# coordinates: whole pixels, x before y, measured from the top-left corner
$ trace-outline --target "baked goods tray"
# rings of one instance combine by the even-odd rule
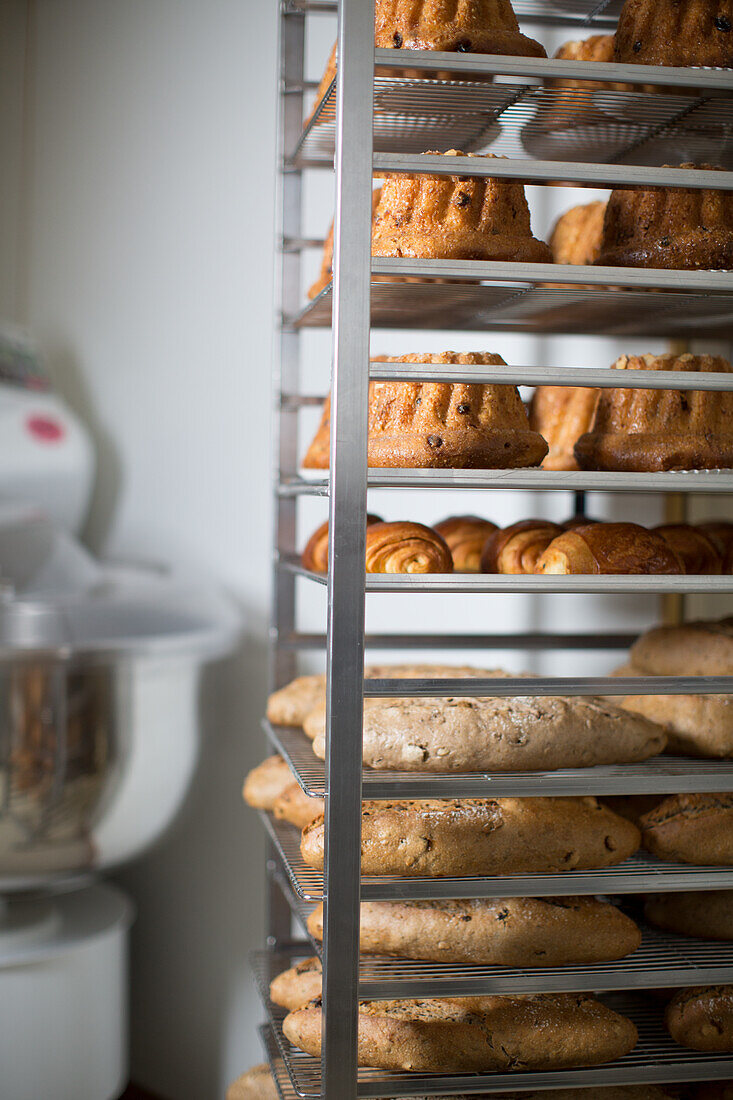
[[[623,0],[513,0],[512,6],[519,19],[535,23],[543,23],[562,25],[574,25],[591,29],[614,29],[623,4]],[[283,0],[284,11],[296,13],[303,12],[314,13],[337,14],[337,0]]]
[[[712,164],[733,168],[733,103],[729,76],[722,70],[656,68],[606,63],[500,57],[409,51],[411,62],[426,69],[392,72],[384,66],[404,62],[397,51],[377,51],[377,70],[374,77],[374,152],[422,153],[429,150],[487,151],[516,160],[531,158],[558,164],[542,172],[542,181],[589,182],[582,164],[658,167],[680,163]],[[336,86],[334,80],[306,124],[285,163],[297,167],[333,167],[336,137]],[[649,92],[648,85],[656,80],[668,82]],[[556,87],[555,82],[571,80],[575,87]]]
[[[543,594],[560,593],[577,594],[602,593],[607,595],[632,593],[659,594],[677,593],[684,594],[700,593],[708,595],[733,592],[733,575],[643,575],[639,574],[607,575],[580,574],[576,575],[446,574],[375,574],[366,575],[365,587],[367,593],[387,593],[442,592],[482,594],[521,593]],[[297,555],[281,554],[279,564],[281,569],[324,586],[328,585],[328,575],[305,570]]]
[[[445,798],[566,796],[693,793],[733,791],[733,760],[704,760],[659,756],[640,763],[531,773],[523,772],[503,773],[431,774],[390,770],[378,771],[365,767],[362,774],[363,798],[376,800],[402,798]],[[300,728],[276,726],[264,719],[263,726],[270,743],[287,761],[304,792],[313,797],[325,797],[324,763],[314,755],[311,743]]]
[[[662,1019],[663,1009],[659,1003],[636,994],[611,994],[602,998],[609,1006],[633,1021],[639,1031],[639,1041],[634,1051],[617,1061],[596,1067],[554,1071],[451,1075],[447,1074],[388,1073],[378,1070],[360,1069],[358,1076],[358,1095],[362,1097],[415,1097],[481,1093],[486,1094],[546,1089],[710,1080],[723,1080],[733,1077],[733,1056],[696,1052],[676,1045],[665,1031]],[[267,1054],[284,1065],[296,1097],[320,1097],[321,1062],[291,1046],[282,1031],[282,1023],[287,1013],[271,1003],[267,992],[268,976],[256,969],[255,974],[269,1018],[269,1035],[264,1035]]]
[[[529,335],[576,335],[681,339],[733,339],[733,294],[677,293],[652,294],[644,290],[614,291],[599,289],[560,289],[512,284],[406,283],[373,283],[371,287],[371,326],[376,329],[384,329],[519,332]],[[331,323],[331,285],[294,316],[285,318],[284,324],[302,328],[330,327]]]
[[[481,878],[475,877],[447,878],[363,877],[361,887],[361,900],[412,900],[499,897],[591,895],[724,889],[733,889],[733,867],[720,868],[667,864],[643,853],[615,867],[600,870],[572,871],[555,874],[519,875]],[[274,845],[284,871],[296,895],[306,901],[320,902],[323,897],[323,875],[306,865],[300,853],[300,831],[265,812],[259,811],[267,832]]]
[[[479,489],[484,491],[510,489],[566,491],[728,493],[733,492],[733,473],[729,470],[640,473],[588,471],[555,471],[536,468],[496,470],[424,469],[372,469],[368,473],[368,487],[374,489]],[[328,476],[315,477],[310,473],[305,476],[294,476],[281,481],[278,491],[281,497],[305,496],[328,497],[330,489]]]
[[[360,999],[426,998],[509,994],[610,991],[614,990],[668,988],[733,982],[733,945],[711,941],[696,940],[659,932],[642,924],[642,945],[627,958],[602,963],[538,968],[523,968],[438,962],[366,955],[360,955],[359,994]],[[282,951],[275,955],[269,951],[254,952],[251,956],[253,967],[264,975],[263,985],[300,958],[322,954],[322,944],[310,937],[306,922],[313,907],[295,896],[282,876],[272,875],[309,941],[284,960]]]

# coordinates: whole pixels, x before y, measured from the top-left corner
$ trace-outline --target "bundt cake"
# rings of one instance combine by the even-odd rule
[[[554,59],[602,63],[611,63],[614,58],[614,35],[594,35],[586,39],[570,41],[560,46],[554,55]],[[628,90],[629,85],[621,83],[598,81],[577,80],[568,78],[563,78],[552,82],[553,87],[576,90],[583,92],[598,90]],[[578,105],[582,105],[582,97],[575,97],[578,101]]]
[[[544,469],[557,470],[578,470],[573,448],[579,437],[589,430],[593,419],[599,391],[595,388],[551,386],[538,386],[530,404],[530,427],[544,437],[549,446],[549,452],[542,464]]]
[[[733,392],[723,392],[631,389],[606,389],[600,394],[591,429],[576,442],[574,452],[580,468],[622,471],[660,471],[676,469],[707,469],[733,466]],[[617,369],[713,372],[730,373],[733,369],[728,361],[716,355],[668,354],[660,356],[622,356],[613,366]]]
[[[318,279],[312,284],[308,292],[309,300],[317,297],[331,282],[333,274],[334,226],[332,220],[324,245],[321,268]],[[381,188],[376,188],[372,194],[372,221],[374,218],[381,194]]]
[[[375,21],[375,46],[383,48],[430,50],[448,52],[464,52],[541,57],[547,56],[544,48],[537,42],[521,34],[515,13],[509,0],[376,0]]]
[[[613,190],[606,210],[599,260],[600,265],[684,270],[733,268],[733,193],[709,189],[675,189],[659,187],[646,190]],[[682,164],[681,168],[700,167],[709,170],[719,170],[710,165]]]
[[[600,252],[606,206],[605,201],[595,201],[590,203],[573,207],[560,216],[553,228],[549,243],[553,258],[555,264],[592,265],[598,262]]]
[[[368,462],[370,467],[435,468],[513,468],[539,465],[547,452],[547,445],[540,435],[530,429],[527,414],[516,386],[499,385],[403,382],[371,382],[369,390],[369,427]],[[463,353],[445,352],[431,355],[421,353],[379,359],[384,362],[483,365],[506,365],[501,357],[491,353]],[[330,403],[327,401],[319,428],[302,464],[308,468],[328,468]]]
[[[681,67],[696,66],[733,68],[733,0],[627,0],[620,15],[615,38],[614,61],[623,63]]]
[[[529,209],[522,184],[511,179],[465,176],[395,175],[385,180],[374,220],[372,251],[375,256],[533,262],[551,262],[551,254],[547,245],[532,236]],[[450,149],[445,155],[456,157],[476,156]]]

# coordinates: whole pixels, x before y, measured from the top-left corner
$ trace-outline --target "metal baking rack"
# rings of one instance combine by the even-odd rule
[[[733,763],[663,757],[635,765],[520,775],[429,776],[364,770],[360,745],[364,694],[467,694],[466,682],[362,681],[366,649],[622,649],[630,643],[629,635],[364,635],[364,604],[369,591],[536,592],[730,592],[732,577],[381,577],[364,573],[366,499],[369,488],[508,489],[666,493],[731,493],[731,471],[634,474],[529,470],[485,471],[366,470],[366,413],[369,378],[490,381],[491,368],[369,363],[371,328],[733,340],[733,278],[729,273],[372,259],[370,214],[373,179],[386,172],[504,176],[535,184],[569,183],[592,188],[656,186],[733,189],[733,172],[661,167],[700,157],[732,166],[733,79],[724,71],[581,64],[554,60],[373,50],[373,5],[367,0],[282,0],[280,7],[279,278],[274,404],[272,688],[280,687],[297,674],[299,653],[325,652],[330,736],[324,765],[296,729],[266,728],[307,793],[326,797],[327,857],[324,875],[304,865],[296,829],[263,813],[268,840],[268,951],[256,959],[264,1001],[276,953],[292,941],[292,919],[303,922],[308,906],[326,897],[324,958],[324,1058],[318,1062],[285,1043],[276,1012],[262,1032],[281,1098],[439,1095],[559,1087],[733,1078],[733,1057],[695,1053],[674,1045],[663,1031],[658,1003],[630,1001],[622,1008],[640,1025],[641,1041],[634,1053],[611,1065],[552,1073],[427,1076],[356,1070],[356,1008],[358,995],[411,996],[418,990],[490,992],[559,988],[614,988],[731,980],[731,948],[648,933],[636,957],[601,967],[548,972],[444,967],[407,961],[359,958],[359,899],[588,895],[733,888],[733,868],[673,865],[642,854],[607,870],[488,878],[360,878],[361,793],[370,798],[609,793],[733,790]],[[309,329],[330,326],[333,334],[332,408],[333,438],[330,472],[315,476],[300,471],[299,413],[318,401],[300,386],[301,345]],[[322,243],[305,235],[302,217],[304,173],[336,166],[336,240],[333,284],[305,304],[302,256]],[[513,0],[521,22],[571,28],[568,37],[613,30],[621,4],[592,0]],[[339,16],[339,76],[305,129],[312,83],[304,71],[306,23],[320,12]],[[296,547],[298,501],[309,495],[330,501],[330,574],[325,578],[302,570]],[[497,369],[496,381],[653,388],[669,381],[655,374],[524,367]],[[504,686],[515,693],[610,694],[631,686],[620,680],[534,678]],[[327,632],[321,636],[298,629],[295,589],[308,581],[328,586]],[[634,679],[633,693],[733,692],[733,677],[712,680]],[[733,376],[674,376],[674,388],[731,390]],[[512,155],[510,160],[455,159],[424,154],[458,146]],[[628,91],[590,86],[599,81],[634,85]],[[557,87],[556,80],[578,81],[572,89]]]
[[[680,1083],[689,1081],[726,1079],[730,1071],[730,1060],[718,1055],[705,1055],[679,1047],[667,1035],[661,1023],[662,1008],[651,999],[637,995],[611,993],[601,998],[604,1002],[633,1021],[639,1031],[639,1042],[634,1051],[608,1066],[548,1072],[498,1072],[490,1074],[426,1075],[407,1073],[387,1073],[377,1070],[359,1070],[357,1095],[361,1097],[413,1097],[417,1094],[446,1096],[469,1093],[491,1094],[557,1087],[587,1087],[636,1083]],[[274,974],[265,955],[253,958],[255,977],[269,1017],[269,1026],[261,1032],[266,1049],[285,1070],[295,1094],[301,1097],[320,1097],[320,1062],[292,1047],[284,1036],[281,1024],[287,1012],[270,1002],[268,994],[269,983]],[[283,955],[280,960],[280,970],[287,968],[290,958],[299,958],[296,948],[292,955]]]

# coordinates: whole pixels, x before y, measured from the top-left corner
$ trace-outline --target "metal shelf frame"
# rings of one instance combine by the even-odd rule
[[[280,0],[280,119],[278,153],[278,221],[277,340],[274,372],[272,689],[294,677],[300,652],[325,650],[327,675],[327,744],[325,764],[315,758],[301,731],[266,728],[308,794],[326,797],[326,865],[322,875],[303,864],[296,830],[263,814],[268,840],[268,944],[276,950],[290,941],[292,915],[303,921],[309,903],[324,899],[324,1050],[321,1065],[284,1042],[277,1013],[262,1033],[282,1100],[305,1096],[352,1100],[359,1096],[447,1095],[564,1086],[733,1077],[733,1060],[676,1049],[644,1011],[636,1010],[644,1034],[638,1051],[612,1066],[567,1073],[424,1078],[356,1070],[357,997],[473,992],[658,986],[733,979],[731,950],[647,935],[637,958],[582,971],[466,972],[400,960],[359,958],[359,900],[618,893],[733,888],[733,868],[679,867],[641,856],[610,870],[470,879],[361,878],[359,862],[362,798],[660,792],[733,789],[733,762],[690,761],[664,757],[639,765],[537,774],[434,776],[371,772],[360,764],[363,699],[369,695],[475,695],[475,681],[363,681],[366,648],[622,649],[632,640],[627,634],[590,638],[585,635],[365,635],[365,604],[368,591],[535,592],[733,592],[733,577],[366,577],[364,568],[367,495],[369,488],[504,489],[670,493],[733,493],[733,471],[648,474],[562,473],[538,470],[479,471],[367,470],[366,412],[369,378],[568,385],[731,390],[733,377],[521,367],[471,370],[432,364],[368,364],[371,328],[388,328],[733,338],[733,278],[725,272],[680,272],[517,264],[371,259],[371,195],[375,173],[392,172],[503,176],[541,184],[571,182],[593,187],[655,185],[733,189],[733,172],[665,168],[656,163],[621,164],[621,155],[593,156],[595,133],[585,160],[571,145],[540,157],[527,150],[508,161],[434,157],[424,150],[450,146],[428,140],[444,117],[441,107],[476,110],[478,143],[490,144],[495,121],[515,131],[574,99],[551,84],[559,78],[633,83],[638,90],[610,97],[607,107],[628,113],[625,151],[651,160],[648,143],[710,120],[709,104],[722,104],[715,124],[733,122],[733,84],[727,72],[570,64],[553,60],[373,50],[374,0]],[[307,328],[332,328],[332,438],[329,474],[313,480],[298,473],[299,410],[319,403],[320,397],[300,393],[301,337]],[[302,253],[323,243],[303,232],[303,173],[310,168],[335,167],[334,282],[304,308],[301,281]],[[518,679],[484,685],[487,694],[533,694],[729,693],[732,678],[618,679]],[[314,86],[303,71],[307,17],[321,13],[338,15],[339,77],[304,132],[305,96]],[[600,31],[613,27],[621,0],[513,0],[520,20]],[[296,555],[297,501],[308,495],[329,500],[330,574],[321,577],[303,570]],[[296,622],[296,584],[303,576],[328,587],[326,635],[301,633]],[[411,140],[389,144],[375,124],[375,96],[403,96]],[[427,279],[422,283],[384,282],[383,277]],[[422,75],[405,80],[398,70],[406,66]]]

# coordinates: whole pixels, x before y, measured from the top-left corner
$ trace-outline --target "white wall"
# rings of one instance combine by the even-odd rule
[[[263,845],[258,823],[240,804],[242,774],[263,754],[258,724],[262,710],[269,578],[269,365],[271,322],[276,3],[250,0],[31,0],[34,116],[28,278],[6,278],[2,305],[37,330],[62,391],[93,427],[99,452],[99,478],[86,536],[97,550],[170,561],[197,559],[235,592],[246,613],[247,641],[239,660],[209,676],[203,710],[204,753],[192,796],[173,834],[151,855],[121,877],[140,905],[134,937],[133,1062],[136,1077],[171,1100],[208,1100],[221,1095],[226,1081],[260,1056],[253,1025],[260,1015],[246,968],[246,951],[261,943]],[[490,616],[508,629],[531,625],[558,628],[558,601],[404,599],[371,605],[369,622],[375,629],[406,622],[431,631],[437,622],[478,631]],[[577,339],[551,344],[514,337],[380,334],[374,335],[375,352],[452,347],[499,350],[508,361],[609,365],[619,350],[655,350],[654,341],[623,345]],[[567,513],[568,499],[493,493],[473,496],[381,493],[372,503],[389,518],[437,519],[453,511],[477,510],[506,522],[544,507],[552,516]],[[564,602],[562,626],[591,625],[603,631],[621,623],[645,624],[654,617],[657,605],[621,599]],[[304,337],[307,385],[323,393],[328,383],[329,335],[317,332]],[[535,231],[545,235],[555,213],[579,200],[571,189],[531,189]],[[323,172],[308,190],[306,234],[324,233],[331,213],[331,179]],[[647,519],[662,512],[659,502],[600,497],[590,503],[594,513]],[[318,75],[334,33],[324,19],[309,43],[314,77]],[[323,597],[306,591],[301,601],[305,628],[323,627]],[[613,658],[586,654],[562,665],[566,673],[608,667]],[[322,520],[324,505],[310,501],[303,510],[302,534]],[[528,665],[526,654],[508,654],[514,668]]]

